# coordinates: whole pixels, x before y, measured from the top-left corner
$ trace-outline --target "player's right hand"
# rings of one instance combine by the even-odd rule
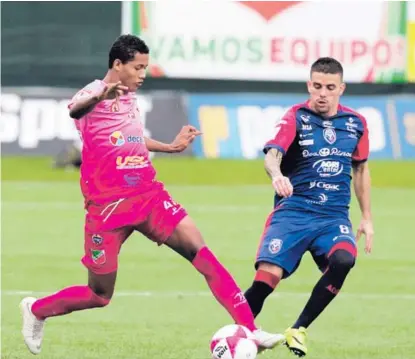
[[[285,198],[290,197],[293,193],[293,187],[288,177],[287,177],[280,175],[272,178],[272,184],[275,190],[278,195]]]
[[[98,96],[98,100],[100,101],[110,99],[114,99],[114,98],[118,100],[118,97],[122,95],[128,91],[128,87],[125,86],[121,84],[121,81],[120,81],[116,83],[110,83],[106,85],[102,91]]]

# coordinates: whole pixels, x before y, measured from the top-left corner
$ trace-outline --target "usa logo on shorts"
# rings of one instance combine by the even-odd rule
[[[279,239],[272,239],[269,245],[269,252],[272,254],[276,254],[281,250],[283,243],[283,241]]]
[[[103,239],[100,235],[96,234],[95,233],[92,237],[92,240],[95,245],[101,245],[103,241]]]

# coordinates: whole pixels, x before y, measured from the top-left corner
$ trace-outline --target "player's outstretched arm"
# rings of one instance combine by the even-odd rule
[[[362,216],[361,222],[356,235],[356,239],[358,240],[363,233],[366,237],[365,252],[370,253],[372,249],[372,245],[374,232],[373,227],[372,221],[371,206],[371,181],[369,168],[367,160],[363,162],[358,162],[353,164],[353,181],[355,193],[361,210]]]
[[[203,134],[194,127],[190,125],[187,125],[182,127],[181,131],[179,133],[171,144],[167,144],[145,137],[145,143],[148,150],[152,152],[156,152],[175,153],[184,151],[193,141],[195,137]]]
[[[289,179],[282,174],[281,169],[281,164],[283,156],[283,153],[279,150],[275,148],[270,148],[265,156],[265,169],[272,181],[273,186],[278,195],[284,197],[290,197],[293,193],[293,187]]]
[[[157,152],[172,153],[174,152],[172,148],[171,144],[168,144],[157,141],[147,137],[145,137],[145,142],[147,149],[151,152]]]
[[[79,100],[72,105],[69,113],[71,118],[75,119],[79,119],[83,117],[93,110],[96,105],[100,102],[98,96],[93,96],[91,97]]]
[[[128,87],[121,85],[121,81],[116,83],[111,83],[106,85],[99,93],[85,97],[81,95],[70,107],[70,117],[75,119],[79,119],[83,117],[93,110],[94,108],[100,101],[110,99],[115,99],[117,102],[117,108],[118,106],[118,99],[124,92],[128,91]]]

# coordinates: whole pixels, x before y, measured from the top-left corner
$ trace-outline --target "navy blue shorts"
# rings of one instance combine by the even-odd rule
[[[257,269],[259,262],[265,262],[277,265],[284,270],[284,278],[286,278],[295,272],[299,265],[302,258],[306,251],[310,252],[314,260],[321,271],[325,271],[328,264],[328,258],[333,251],[337,249],[343,249],[347,250],[356,256],[357,250],[355,242],[355,238],[350,220],[346,216],[337,218],[324,216],[320,217],[315,214],[299,210],[297,211],[280,208],[273,211],[268,218],[264,230],[258,249],[255,266]]]

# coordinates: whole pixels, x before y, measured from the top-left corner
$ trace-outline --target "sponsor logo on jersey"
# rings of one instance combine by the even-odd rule
[[[321,156],[325,157],[329,155],[330,153],[330,149],[326,148],[321,148],[323,149],[320,149],[318,154]]]
[[[325,157],[329,155],[330,153],[330,149],[326,148],[323,148],[318,151],[320,152],[311,152],[308,150],[303,150],[302,155],[304,158],[313,157]]]
[[[311,125],[307,125],[303,124],[302,126],[302,130],[307,130],[308,131],[312,130],[312,126]]]
[[[147,167],[149,164],[147,160],[142,156],[118,156],[116,160],[116,168],[119,169],[135,169]]]
[[[323,205],[328,201],[328,196],[325,194],[323,193],[318,196],[318,200],[312,200],[308,199],[307,198],[306,203],[312,204]]]
[[[327,191],[339,191],[339,185],[337,184],[332,184],[320,181],[312,181],[311,183],[310,181],[309,189],[316,188],[323,189]]]
[[[125,140],[124,136],[121,131],[116,131],[110,134],[112,135],[109,136],[109,140],[112,145],[117,147],[121,146],[125,144]]]
[[[331,149],[330,154],[331,155],[346,157],[352,157],[352,153],[344,151],[339,150],[339,149],[334,147],[334,148]]]
[[[307,146],[315,144],[314,143],[314,139],[308,139],[304,140],[301,140],[297,143],[299,143],[299,145],[303,146]]]
[[[143,144],[144,142],[144,138],[140,136],[131,136],[131,135],[127,137],[127,142],[130,143],[139,143]]]
[[[133,187],[137,186],[137,185],[140,181],[140,175],[136,173],[130,173],[125,175],[124,174],[124,179],[127,184],[129,187]]]
[[[338,156],[351,157],[353,153],[342,151],[335,147],[330,149],[328,148],[322,148],[317,152],[311,152],[308,150],[303,150],[302,155],[304,158],[313,157],[326,157],[330,155]]]
[[[345,124],[348,126],[353,127],[358,127],[358,124],[356,123],[354,123],[354,119],[351,117],[347,120],[349,121]]]
[[[131,143],[144,143],[144,138],[140,136],[133,136],[131,135],[127,137],[127,140],[121,131],[115,131],[109,136],[109,140],[112,145],[118,147],[119,147],[125,144],[126,142]]]
[[[310,120],[310,116],[308,115],[301,115],[300,117],[303,122],[308,123]]]
[[[353,133],[350,133],[348,136],[348,137],[353,139],[357,139],[357,135]]]
[[[323,159],[316,161],[313,165],[313,167],[320,176],[321,177],[333,177],[338,175],[342,173],[343,169],[343,165],[338,161],[330,159]]]
[[[333,126],[333,125],[332,121],[323,121],[322,123],[323,127],[327,127],[325,128],[329,127],[329,128]]]

